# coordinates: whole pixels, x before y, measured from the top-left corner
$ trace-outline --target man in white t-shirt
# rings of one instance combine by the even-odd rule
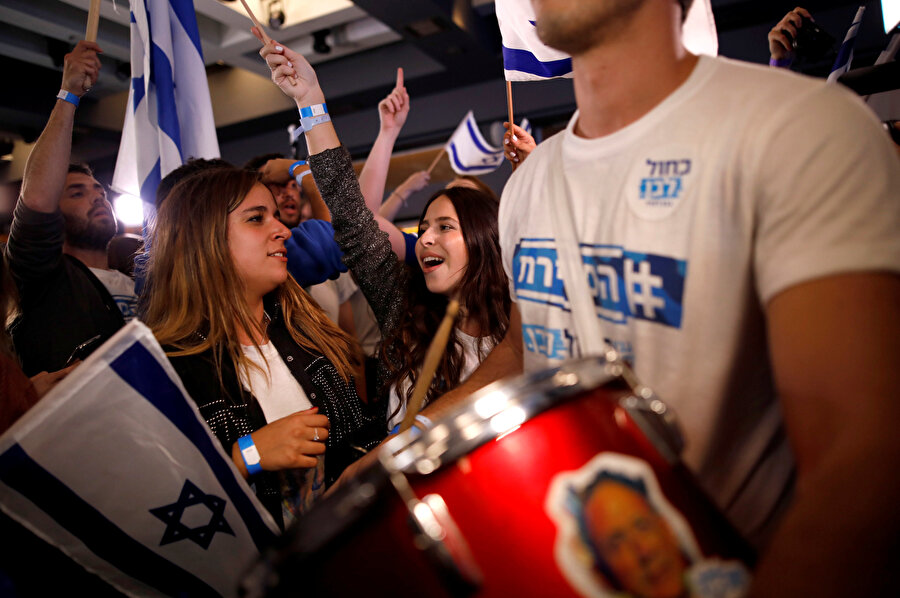
[[[75,352],[80,347],[96,347],[134,316],[135,298],[133,279],[109,268],[107,246],[117,229],[115,214],[104,189],[86,166],[69,164],[74,119],[79,100],[96,80],[99,73],[98,45],[83,40],[65,58],[61,89],[47,124],[32,150],[25,167],[21,195],[15,210],[6,251],[11,271],[19,289],[21,314],[11,328],[17,354],[27,375],[62,369],[71,355],[84,357],[88,351]]]
[[[507,336],[465,386],[434,403],[427,415],[440,416],[474,389],[500,377],[553,365],[583,352],[585,328],[575,325],[570,301],[590,304],[603,338],[633,365],[638,376],[676,410],[686,436],[685,461],[729,518],[763,551],[753,590],[760,596],[881,595],[898,556],[900,479],[893,470],[900,457],[895,427],[900,420],[900,402],[893,396],[900,387],[900,277],[900,163],[874,117],[846,90],[784,72],[690,54],[681,46],[681,17],[691,0],[533,0],[541,40],[572,55],[578,110],[565,131],[541,144],[509,181],[500,204],[500,240],[515,303]],[[580,298],[560,280],[566,268],[559,256],[570,242],[596,298]],[[557,234],[553,214],[571,205],[576,240]]]

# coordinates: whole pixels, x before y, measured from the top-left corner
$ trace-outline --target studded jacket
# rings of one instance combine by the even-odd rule
[[[345,383],[332,363],[323,356],[309,352],[295,343],[286,329],[279,304],[267,298],[266,309],[272,319],[268,330],[271,341],[313,405],[319,408],[319,413],[327,416],[330,422],[329,436],[326,441],[325,466],[326,485],[331,485],[349,464],[356,460],[367,450],[375,446],[382,438],[385,425],[383,416],[371,413],[358,397],[354,385]],[[214,364],[212,350],[198,355],[170,357],[170,361],[208,424],[229,456],[237,439],[266,426],[266,419],[256,398],[244,388],[230,360],[223,360],[221,386]],[[255,485],[257,496],[274,517],[279,526],[283,527],[280,490],[282,486],[278,472],[265,471],[250,478],[249,482]]]

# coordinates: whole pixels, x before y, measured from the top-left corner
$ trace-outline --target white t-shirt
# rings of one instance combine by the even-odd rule
[[[456,329],[456,334],[462,344],[464,361],[459,382],[464,382],[477,368],[486,356],[493,349],[493,345],[488,338],[481,338],[481,352],[478,351],[478,342],[480,337],[471,336]],[[390,390],[388,409],[388,427],[389,431],[402,422],[407,410],[405,401],[401,404],[397,388],[395,387]],[[409,386],[405,380],[401,387],[402,396],[406,396]],[[396,415],[391,416],[399,405],[400,408]]]
[[[319,284],[308,287],[307,291],[331,320],[338,325],[339,311],[341,302],[339,292],[336,281],[330,279]]]
[[[123,315],[126,321],[130,321],[136,317],[136,312],[137,298],[134,287],[134,280],[117,270],[112,270],[96,268],[90,268],[91,272],[96,276],[107,289]]]
[[[254,346],[242,346],[245,355],[262,369],[252,368],[240,370],[241,382],[245,389],[252,393],[259,403],[268,424],[297,412],[309,409],[312,405],[303,389],[293,376],[273,344],[270,342],[260,346],[259,352]],[[295,519],[307,511],[318,498],[324,494],[324,455],[318,457],[316,467],[307,469],[285,470],[281,476],[282,510],[285,526],[289,526]]]
[[[675,409],[687,439],[684,461],[697,473],[703,486],[748,537],[762,539],[769,530],[767,517],[784,504],[793,469],[770,370],[763,308],[772,297],[791,286],[823,276],[854,271],[900,270],[900,169],[895,152],[872,114],[848,90],[782,71],[702,55],[690,79],[644,117],[611,135],[590,140],[573,135],[577,112],[566,130],[540,144],[504,188],[499,217],[503,260],[522,319],[525,371],[551,366],[577,354],[577,335],[559,277],[551,212],[555,200],[550,169],[562,169],[572,194],[583,264],[600,299],[595,305],[603,336],[632,363],[639,378]]]

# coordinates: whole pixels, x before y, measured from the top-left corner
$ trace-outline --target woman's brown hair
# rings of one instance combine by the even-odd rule
[[[175,356],[196,354],[211,350],[221,379],[222,364],[225,354],[236,369],[254,367],[237,342],[239,329],[252,339],[263,334],[262,324],[253,317],[244,297],[243,282],[233,263],[227,240],[229,213],[236,209],[258,181],[257,173],[230,168],[215,168],[192,175],[175,186],[160,207],[150,238],[145,292],[141,302],[142,319],[151,328],[161,345],[176,348],[168,353]],[[282,310],[285,325],[293,340],[303,348],[323,355],[333,364],[344,379],[349,380],[353,372],[354,362],[351,339],[329,319],[292,277],[290,277],[273,292]]]
[[[480,335],[476,349],[483,359],[485,348],[496,346],[505,334],[509,323],[510,301],[507,277],[502,267],[498,235],[498,216],[499,202],[485,192],[459,185],[439,191],[430,198],[422,212],[424,216],[430,204],[440,197],[447,197],[454,206],[467,251],[467,266],[457,292],[463,307],[460,314],[479,327]],[[391,372],[385,390],[406,388],[405,396],[399,396],[403,405],[410,399],[429,345],[445,313],[448,298],[428,291],[421,268],[415,267],[412,272],[407,300],[408,316],[390,336],[385,338],[382,347],[382,356]],[[464,360],[463,347],[458,337],[458,328],[455,328],[426,395],[426,404],[460,384]]]

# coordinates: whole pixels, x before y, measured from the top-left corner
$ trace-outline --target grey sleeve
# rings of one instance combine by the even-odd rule
[[[384,335],[395,329],[403,316],[408,282],[408,272],[393,252],[388,235],[380,229],[371,212],[366,206],[355,175],[349,153],[342,146],[310,156],[309,161],[317,186],[331,214],[336,240],[344,253],[343,261],[353,273],[361,290],[369,303]]]

